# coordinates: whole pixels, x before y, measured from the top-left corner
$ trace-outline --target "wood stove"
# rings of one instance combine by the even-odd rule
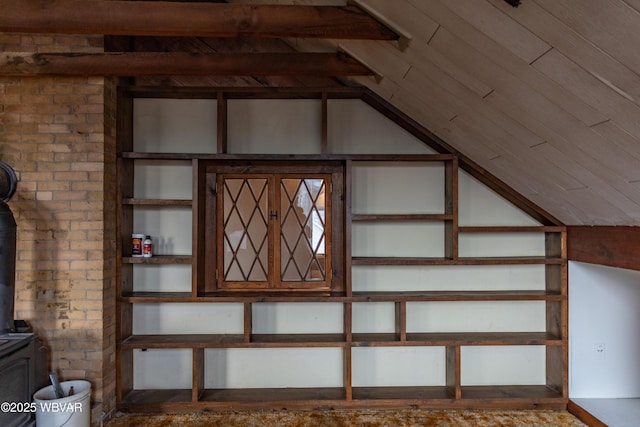
[[[7,427],[29,426],[35,424],[35,416],[30,405],[34,392],[46,384],[46,351],[33,333],[17,333],[14,317],[16,239],[16,222],[7,203],[16,191],[17,178],[12,168],[4,162],[0,162],[0,405],[0,426]]]
[[[35,414],[28,405],[32,401],[33,393],[46,384],[46,350],[33,333],[8,333],[0,335],[0,403],[8,402],[0,413],[0,426],[12,427],[35,426]]]

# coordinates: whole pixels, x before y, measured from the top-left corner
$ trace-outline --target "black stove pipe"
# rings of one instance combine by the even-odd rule
[[[14,331],[14,307],[15,285],[16,236],[16,231],[17,225],[10,209],[6,202],[0,199],[0,335]]]

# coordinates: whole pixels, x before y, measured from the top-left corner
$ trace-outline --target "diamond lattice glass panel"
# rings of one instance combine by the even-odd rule
[[[297,179],[288,178],[281,181],[280,209],[281,213],[280,252],[281,257],[280,268],[282,281],[324,281],[326,277],[326,267],[324,255],[324,250],[326,230],[325,223],[325,191],[326,187],[324,179]]]
[[[268,281],[268,224],[267,220],[268,182],[267,178],[258,178],[240,179],[231,178],[223,180],[224,250],[224,281]]]

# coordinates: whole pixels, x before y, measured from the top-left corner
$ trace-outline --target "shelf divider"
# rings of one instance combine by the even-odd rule
[[[459,345],[446,347],[446,385],[449,394],[457,400],[461,399],[462,395],[461,386],[461,349]]]
[[[459,255],[459,240],[458,235],[459,231],[458,226],[459,219],[458,210],[459,188],[458,181],[458,158],[454,157],[452,160],[445,163],[445,212],[450,216],[445,223],[445,240],[444,244],[445,250],[445,257],[453,260],[457,260]]]
[[[205,387],[204,384],[204,367],[205,363],[204,354],[204,348],[196,348],[192,350],[193,354],[192,355],[192,369],[193,373],[192,384],[192,393],[191,402],[198,402],[203,391]]]
[[[244,302],[244,315],[243,317],[244,321],[244,325],[243,329],[244,333],[244,340],[243,338],[244,343],[250,343],[252,335],[252,324],[253,326],[252,319],[253,319],[252,314],[253,314],[252,309],[252,303],[248,302]]]
[[[348,403],[353,400],[353,362],[352,347],[348,345],[344,349],[344,380],[345,399]]]
[[[403,342],[407,341],[407,331],[406,324],[407,306],[406,301],[403,300],[395,303],[395,320],[396,336],[398,341]]]

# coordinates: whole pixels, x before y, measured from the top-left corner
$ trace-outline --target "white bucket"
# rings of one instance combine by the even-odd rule
[[[80,380],[73,381],[60,382],[64,395],[68,397],[58,398],[57,399],[52,385],[46,387],[41,389],[34,394],[34,401],[36,405],[36,427],[90,427],[90,396],[91,386],[88,381]],[[67,396],[71,387],[74,389],[74,395]]]

